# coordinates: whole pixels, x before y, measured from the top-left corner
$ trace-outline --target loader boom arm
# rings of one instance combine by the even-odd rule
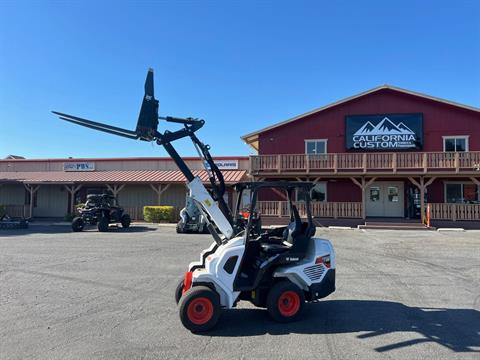
[[[216,165],[209,151],[209,146],[204,144],[196,137],[195,132],[205,125],[204,120],[191,118],[165,117],[158,117],[158,100],[154,98],[153,77],[153,70],[149,69],[145,83],[145,93],[135,131],[125,129],[85,119],[59,112],[53,111],[60,119],[97,130],[120,136],[147,141],[154,141],[159,145],[163,146],[169,155],[186,178],[190,194],[201,211],[209,221],[208,228],[217,243],[230,239],[234,236],[232,213],[223,197],[225,192],[225,185],[223,175]],[[172,142],[185,137],[189,137],[194,145],[208,174],[211,188],[207,189],[198,176],[194,176],[191,170],[173,146]],[[162,133],[156,130],[160,120],[184,125],[181,129],[171,132],[167,130]],[[220,238],[212,224],[212,221],[225,238]]]

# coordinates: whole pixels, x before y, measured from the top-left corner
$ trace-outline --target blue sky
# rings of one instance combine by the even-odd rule
[[[29,158],[141,156],[164,156],[165,152],[157,146],[116,137],[59,121],[49,111],[56,110],[132,129],[138,116],[146,72],[149,67],[155,68],[156,96],[160,101],[160,115],[202,117],[208,122],[198,134],[201,139],[210,144],[214,155],[247,155],[251,150],[240,141],[240,136],[331,102],[385,83],[480,107],[480,1],[474,1],[152,1],[121,2],[117,1],[0,1],[0,158],[8,154],[18,154]],[[176,147],[182,155],[195,155],[194,148],[187,142],[181,140]]]

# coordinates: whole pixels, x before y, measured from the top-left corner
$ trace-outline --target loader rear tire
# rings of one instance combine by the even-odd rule
[[[303,290],[293,283],[287,280],[276,283],[272,288],[271,288],[267,296],[267,311],[273,320],[284,323],[292,322],[298,319],[305,305],[305,296]]]

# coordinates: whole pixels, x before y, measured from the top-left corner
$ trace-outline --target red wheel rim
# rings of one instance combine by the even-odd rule
[[[212,302],[208,298],[204,297],[200,297],[192,300],[189,304],[187,310],[187,316],[191,322],[197,325],[202,325],[208,322],[212,318],[214,310]]]
[[[298,311],[300,307],[300,297],[296,292],[292,291],[284,291],[279,298],[277,303],[279,312],[282,316],[289,317],[295,315]]]

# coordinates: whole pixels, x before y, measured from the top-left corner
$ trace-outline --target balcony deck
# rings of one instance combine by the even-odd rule
[[[480,150],[471,152],[403,152],[347,153],[332,153],[316,155],[296,154],[262,155],[250,156],[250,174],[254,176],[281,176],[290,175],[294,176],[311,175],[353,176],[366,174],[379,176],[400,175],[471,175],[480,175]]]
[[[466,221],[473,221],[478,222],[480,219],[480,204],[441,203],[429,203],[430,211],[430,218],[433,220]],[[311,215],[315,218],[352,219],[361,219],[363,214],[362,211],[363,204],[360,202],[311,202]],[[288,201],[257,201],[257,207],[258,211],[262,216],[279,217],[290,217],[289,206]],[[294,202],[298,209],[301,217],[306,217],[306,210],[304,202]],[[420,218],[419,220],[413,220],[413,222],[421,222]],[[397,218],[396,222],[400,221]]]

